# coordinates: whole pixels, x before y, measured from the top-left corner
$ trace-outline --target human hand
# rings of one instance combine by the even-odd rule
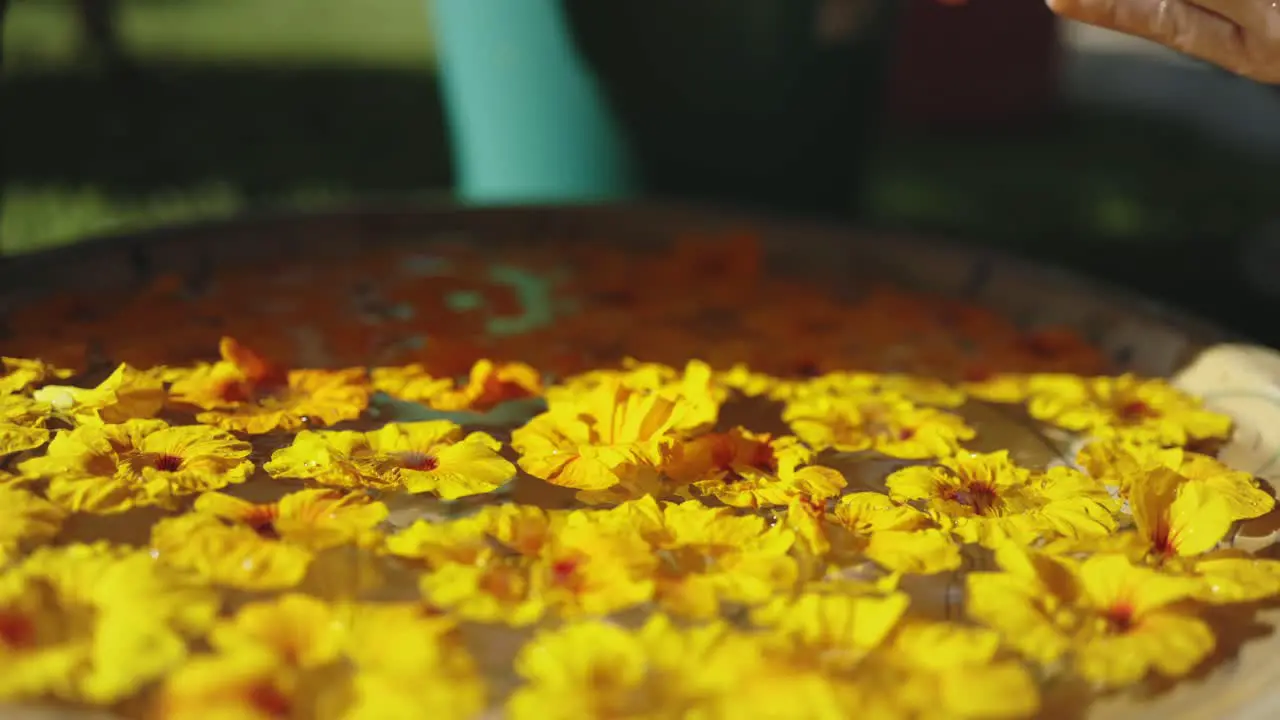
[[[1265,83],[1280,83],[1280,0],[1046,0],[1050,10],[1063,17],[1149,39],[1174,49],[1217,65],[1243,76]]]

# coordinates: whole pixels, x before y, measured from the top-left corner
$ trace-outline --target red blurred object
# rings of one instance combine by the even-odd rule
[[[914,124],[987,125],[1016,126],[1047,118],[1056,106],[1059,44],[1055,17],[1043,3],[1026,0],[973,0],[958,3],[954,0],[901,0],[903,7],[890,76],[888,110],[890,121]]]

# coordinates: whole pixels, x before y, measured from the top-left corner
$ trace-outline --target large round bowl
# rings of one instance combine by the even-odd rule
[[[1104,352],[1113,370],[1171,378],[1237,421],[1236,437],[1220,453],[1223,460],[1273,483],[1280,474],[1280,400],[1280,359],[1267,350],[1243,344],[1215,327],[1120,290],[1062,272],[987,251],[911,237],[860,232],[847,228],[743,216],[679,207],[621,206],[613,207],[536,207],[472,210],[452,208],[398,209],[257,217],[171,228],[85,242],[71,247],[0,260],[0,319],[69,289],[115,297],[164,275],[197,286],[213,274],[285,259],[300,266],[341,266],[384,248],[429,249],[433,244],[462,242],[481,246],[496,259],[522,248],[551,243],[644,248],[677,235],[748,229],[762,240],[770,269],[810,278],[813,284],[840,288],[881,281],[986,305],[1026,325],[1051,324],[1075,328]],[[1270,632],[1280,613],[1263,610],[1267,629],[1241,645],[1229,660],[1166,691],[1145,697],[1119,696],[1094,704],[1086,714],[1091,718],[1271,718],[1280,716],[1280,639]],[[1258,546],[1270,541],[1270,527],[1255,531]],[[11,337],[0,336],[0,355],[4,352]]]

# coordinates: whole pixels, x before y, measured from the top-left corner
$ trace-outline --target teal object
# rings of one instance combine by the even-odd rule
[[[591,72],[579,56],[566,25],[560,0],[428,0],[427,6],[436,40],[439,73],[453,152],[458,190],[463,200],[478,204],[611,201],[630,197],[635,186],[625,142]]]

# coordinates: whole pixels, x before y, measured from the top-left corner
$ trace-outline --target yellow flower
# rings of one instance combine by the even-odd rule
[[[866,557],[887,570],[906,573],[929,574],[955,569],[961,564],[961,557],[958,545],[924,513],[914,508],[896,503],[881,493],[862,492],[844,495],[827,518],[842,530],[835,543],[839,553]]]
[[[921,459],[950,456],[960,450],[960,442],[974,438],[975,432],[958,416],[934,409],[918,407],[903,399],[889,394],[881,395],[862,394],[837,396],[817,395],[793,399],[784,407],[783,418],[795,434],[816,450],[834,449],[840,452],[856,452],[872,450],[891,457],[907,459]]]
[[[150,418],[158,414],[164,405],[166,396],[160,374],[149,371],[140,371],[122,363],[113,373],[94,388],[82,388],[67,386],[47,385],[36,390],[32,396],[37,405],[54,415],[70,419],[73,423],[120,423],[131,419]]]
[[[0,395],[0,461],[9,455],[35,449],[49,441],[50,431],[44,427],[48,419],[48,409],[31,399],[21,395]]]
[[[834,372],[797,384],[791,394],[792,398],[805,398],[819,396],[841,397],[850,395],[895,397],[910,403],[938,407],[955,408],[963,404],[967,398],[962,390],[939,380],[931,378],[898,374],[883,374],[860,372]]]
[[[795,540],[793,532],[781,527],[769,527],[764,517],[735,514],[730,508],[710,508],[695,501],[659,504],[651,497],[616,508],[611,514],[629,514],[634,520],[630,523],[652,547],[659,559],[655,580],[656,599],[661,608],[673,614],[701,619],[719,616],[722,602],[752,606],[766,601],[779,591],[793,587],[799,574],[795,560],[788,555]]]
[[[907,595],[897,592],[885,594],[845,595],[806,592],[793,599],[779,600],[752,614],[753,622],[769,626],[756,649],[747,649],[760,665],[726,702],[723,717],[780,717],[813,719],[864,716],[871,690],[862,671],[871,657],[890,637],[908,609]]]
[[[1227,416],[1204,409],[1199,401],[1172,387],[1162,380],[1137,378],[1133,376],[1086,378],[1067,375],[1043,375],[1033,379],[1027,406],[1031,417],[1070,430],[1084,432],[1100,438],[1118,437],[1152,442],[1168,446],[1180,446],[1199,441],[1226,439],[1231,431],[1231,421]]]
[[[629,358],[624,360],[622,370],[596,370],[567,378],[559,385],[548,387],[545,391],[549,404],[569,406],[603,388],[618,386],[642,395],[656,393],[680,399],[681,411],[679,429],[691,433],[709,428],[716,420],[720,404],[729,396],[729,388],[720,383],[708,364],[699,360],[690,360],[682,370],[657,363],[643,363]]]
[[[691,411],[698,425],[703,422],[695,405],[686,404],[684,395],[668,391],[635,391],[616,380],[606,380],[580,394],[548,392],[549,409],[512,433],[512,446],[520,453],[519,466],[530,474],[553,484],[584,490],[603,490],[619,483],[639,470],[659,466],[671,448],[685,433],[693,430],[689,423]]]
[[[366,604],[348,608],[346,655],[357,670],[352,680],[351,702],[342,713],[343,720],[376,720],[429,718],[443,720],[474,718],[483,711],[486,703],[486,688],[478,668],[455,630],[456,624],[447,618],[433,614],[419,603]]]
[[[388,515],[387,506],[360,492],[341,492],[323,489],[304,489],[288,494],[275,503],[255,504],[224,493],[206,493],[196,500],[193,510],[251,529],[261,537],[278,539],[315,550],[321,550],[353,542],[362,543],[371,539],[374,530]]]
[[[76,374],[73,370],[60,368],[41,360],[5,357],[0,357],[0,395],[6,395],[20,393],[42,384],[50,380],[63,380]]]
[[[675,446],[662,471],[681,484],[687,484],[695,494],[714,497],[727,505],[738,507],[761,507],[787,505],[795,495],[821,499],[837,496],[846,484],[844,477],[834,469],[818,466],[798,467],[812,460],[813,453],[793,436],[775,437],[738,428],[725,433],[709,433]]]
[[[565,616],[604,615],[646,602],[655,595],[654,575],[658,562],[650,546],[637,531],[579,511],[571,514],[542,550],[531,568],[531,592]]]
[[[789,396],[794,383],[768,375],[752,371],[749,367],[743,364],[738,364],[733,366],[727,371],[715,373],[714,378],[719,385],[736,391],[742,395],[749,397],[757,397],[762,396],[782,398]]]
[[[1007,538],[1027,544],[1039,538],[1096,536],[1108,534],[1115,529],[1115,503],[1102,485],[1078,472],[1060,467],[1041,473],[1018,467],[1009,458],[1006,450],[993,453],[948,458],[933,467],[915,466],[897,470],[886,481],[889,492],[896,500],[920,503],[936,522],[965,542],[994,546]]]
[[[1066,659],[1081,677],[1103,687],[1121,687],[1139,682],[1152,672],[1180,678],[1195,668],[1214,649],[1215,639],[1211,628],[1194,614],[1187,602],[1197,591],[1197,582],[1135,565],[1122,555],[1102,554],[1077,562],[1029,552],[1007,544],[996,553],[1003,572],[981,572],[969,574],[967,609],[970,617],[1000,632],[1006,643],[1034,661],[1046,665]]]
[[[1164,448],[1154,445],[1114,439],[1089,443],[1078,454],[1077,460],[1091,475],[1108,485],[1117,487],[1120,495],[1128,496],[1133,478],[1144,476],[1161,469],[1171,470],[1191,482],[1206,485],[1212,493],[1226,503],[1233,520],[1249,519],[1263,516],[1275,507],[1275,498],[1262,488],[1250,473],[1231,469],[1212,457],[1178,448]]]
[[[521,651],[515,660],[516,673],[525,681],[511,696],[505,709],[512,720],[584,720],[622,718],[729,717],[715,711],[725,698],[743,690],[744,670],[753,666],[752,643],[719,622],[687,630],[677,628],[663,615],[655,615],[637,632],[599,621],[577,622],[537,634]]]
[[[1129,503],[1133,518],[1133,530],[1109,537],[1071,543],[1051,544],[1045,549],[1054,552],[1121,552],[1135,562],[1150,564],[1166,573],[1183,576],[1198,583],[1196,598],[1213,603],[1252,601],[1280,594],[1280,561],[1256,558],[1242,552],[1215,549],[1226,539],[1242,506],[1252,513],[1252,503],[1238,503],[1239,494],[1214,482],[1188,478],[1165,466],[1157,466],[1132,477],[1129,488]],[[1260,493],[1247,475],[1237,479]],[[1223,478],[1222,474],[1210,474],[1208,478]]]
[[[1016,404],[1025,402],[1031,391],[1031,379],[1035,376],[1007,373],[994,373],[984,377],[969,379],[959,386],[970,397],[987,402],[1001,404]]]
[[[161,562],[186,569],[211,582],[247,589],[277,589],[295,586],[304,578],[315,552],[351,543],[368,544],[376,528],[388,514],[386,506],[361,494],[316,489],[293,492],[276,503],[254,504],[222,493],[208,493],[197,499],[194,513],[162,519],[152,528],[151,543]]]
[[[901,624],[887,643],[869,658],[861,672],[863,686],[869,689],[864,716],[934,718],[938,720],[963,719],[1026,718],[1035,716],[1040,706],[1039,690],[1029,671],[1018,660],[1001,657],[999,635],[989,630],[945,622],[926,622],[916,620]]]
[[[20,472],[27,477],[48,479],[48,498],[68,510],[101,513],[121,512],[136,506],[171,503],[173,497],[203,492],[243,482],[252,474],[254,467],[250,460],[251,446],[223,431],[205,426],[171,426],[158,419],[134,419],[111,425],[84,425],[57,433],[44,455],[26,460],[19,465]]]
[[[170,373],[174,380],[169,394],[173,401],[205,410],[195,415],[198,421],[228,430],[256,434],[268,433],[274,430],[294,431],[314,424],[325,426],[358,418],[368,405],[371,390],[365,370],[361,368],[334,370],[287,370],[276,366],[229,338],[224,338],[220,346],[222,361]]]
[[[57,535],[65,518],[65,512],[56,506],[28,491],[15,487],[0,486],[0,569],[16,560],[28,546],[48,541]]]
[[[271,476],[311,480],[325,485],[347,488],[404,489],[412,493],[433,492],[448,500],[490,492],[500,487],[516,474],[515,466],[498,455],[499,442],[481,432],[464,436],[461,427],[449,421],[440,420],[409,423],[390,423],[373,432],[339,431],[304,431],[295,436],[292,445],[275,452],[264,468]]]
[[[424,403],[436,410],[447,411],[473,410],[486,411],[506,401],[540,396],[543,391],[542,376],[536,369],[526,364],[517,362],[496,364],[486,359],[480,359],[472,366],[467,383],[457,388],[451,379],[432,378],[420,364],[403,367],[378,368],[372,371],[373,388],[400,400]]]
[[[127,698],[180,663],[187,653],[187,636],[205,629],[217,610],[217,596],[159,568],[144,552],[108,551],[98,547],[74,546],[39,550],[22,563],[0,575],[0,701],[49,698],[104,706]]]
[[[306,717],[306,699],[300,698],[298,674],[269,653],[243,652],[229,655],[211,655],[194,658],[180,667],[165,679],[156,704],[155,717],[159,720],[277,720],[281,718]]]
[[[221,621],[210,631],[210,644],[220,652],[230,654],[246,650],[273,654],[284,665],[303,668],[315,668],[332,662],[340,658],[345,641],[343,617],[327,603],[310,595],[286,594],[268,601],[254,602],[241,607],[233,618]]]

